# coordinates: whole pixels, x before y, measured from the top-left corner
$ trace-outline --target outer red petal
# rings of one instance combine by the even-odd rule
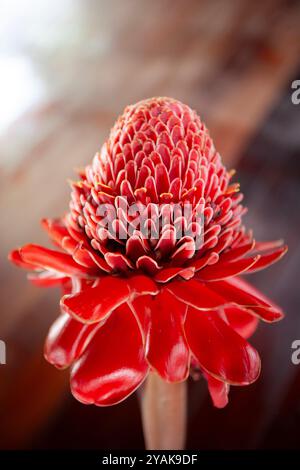
[[[247,273],[251,273],[256,272],[265,268],[273,264],[279,260],[285,255],[288,250],[288,248],[285,244],[285,246],[279,248],[275,251],[267,254],[261,255],[257,262],[250,267]]]
[[[114,312],[97,332],[79,360],[74,364],[71,375],[71,389],[74,396],[80,401],[87,404],[94,404],[100,406],[106,406],[115,404],[123,400],[139,386],[147,374],[148,366],[145,359],[142,339],[138,325],[128,306],[124,304]]]
[[[154,295],[158,293],[159,289],[155,282],[150,278],[147,276],[141,274],[130,277],[126,280],[129,286],[133,296],[142,295],[144,295],[149,294]]]
[[[215,407],[220,408],[224,408],[228,403],[228,395],[230,387],[228,383],[219,380],[209,374],[205,374],[208,384],[208,389],[212,400]]]
[[[216,311],[199,311],[189,307],[186,318],[185,327],[186,337],[190,348],[203,369],[207,372],[223,381],[233,384],[240,385],[246,385],[255,381],[260,373],[260,359],[256,350],[244,339],[240,336],[227,324],[222,320]]]
[[[116,308],[125,302],[130,300],[136,296],[150,294],[155,294],[159,291],[156,285],[149,277],[138,275],[130,278],[122,278],[111,276],[107,276],[100,278],[96,281],[96,285],[92,286],[85,286],[79,293],[64,296],[61,300],[61,306],[63,310],[81,322],[90,323],[95,323],[105,318]]]
[[[94,271],[88,268],[78,265],[69,254],[62,253],[54,250],[51,250],[41,246],[32,244],[24,245],[20,250],[20,255],[22,259],[25,263],[29,263],[34,265],[37,267],[57,271],[65,274],[72,275],[86,276],[94,274],[99,270]]]
[[[259,319],[255,316],[247,311],[235,306],[224,307],[224,312],[227,319],[230,325],[238,334],[246,339],[250,337],[255,331],[258,325]]]
[[[219,281],[210,284],[210,288],[227,300],[227,302],[237,303],[241,306],[251,310],[254,314],[258,315],[261,319],[267,322],[273,322],[282,319],[284,315],[281,309],[260,292],[241,278],[236,277],[227,280]]]
[[[63,223],[60,219],[51,219],[45,218],[41,220],[42,227],[46,230],[49,236],[54,243],[59,246],[62,247],[62,243],[64,238],[69,236],[69,233],[67,229]]]
[[[183,267],[171,267],[169,268],[165,268],[163,269],[158,273],[154,276],[155,281],[163,283],[168,282],[177,276],[181,277],[186,280],[190,279],[194,276],[195,268],[193,267],[181,268]]]
[[[242,259],[236,261],[228,262],[224,262],[220,261],[216,264],[211,266],[206,267],[197,274],[197,279],[204,281],[213,281],[220,280],[240,274],[250,269],[253,265],[257,263],[259,256],[254,257]]]
[[[76,359],[81,355],[88,341],[94,332],[99,328],[100,324],[94,325],[87,325],[79,322],[69,316],[68,314],[64,313],[52,324],[45,342],[44,354],[47,361],[59,368],[63,368],[67,367]]]
[[[39,268],[35,265],[24,261],[20,254],[20,250],[18,249],[14,250],[13,250],[9,253],[8,258],[9,260],[19,267],[29,270],[39,270]]]
[[[189,350],[184,335],[183,324],[187,306],[177,300],[166,290],[162,290],[160,294],[150,301],[151,319],[149,338],[149,349],[147,356],[150,364],[159,374],[164,379],[171,382],[182,381],[187,378],[189,371]]]
[[[79,293],[64,296],[61,300],[61,306],[63,310],[80,321],[86,323],[96,323],[108,316],[113,310],[129,299],[130,294],[130,290],[128,285],[124,279],[111,276],[109,276],[98,279],[96,286],[85,286]]]
[[[174,281],[167,285],[167,289],[178,299],[184,303],[197,309],[204,310],[210,309],[214,309],[220,306],[225,304],[224,299],[214,291],[208,288],[205,284],[193,279],[187,281]]]
[[[252,251],[255,245],[255,241],[253,239],[250,243],[245,243],[235,248],[229,249],[226,253],[222,253],[220,258],[220,262],[229,262],[234,260],[239,259],[244,256],[248,253]]]
[[[149,348],[149,337],[151,325],[151,310],[150,306],[152,301],[151,295],[144,295],[136,298],[131,301],[129,305],[139,325],[143,340],[146,356]]]

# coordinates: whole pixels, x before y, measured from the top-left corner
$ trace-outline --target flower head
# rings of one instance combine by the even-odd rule
[[[71,182],[72,190],[69,213],[61,219],[41,221],[58,251],[31,244],[11,252],[11,260],[21,267],[31,270],[30,280],[40,286],[62,285],[64,295],[61,300],[61,314],[50,329],[45,346],[45,358],[59,368],[71,366],[71,389],[75,397],[82,402],[105,406],[122,401],[143,382],[149,370],[155,370],[165,381],[174,382],[186,380],[191,370],[198,368],[207,381],[214,404],[220,408],[226,405],[229,385],[247,385],[256,380],[260,371],[260,360],[257,352],[246,340],[255,331],[258,321],[275,322],[283,317],[282,310],[238,275],[257,271],[277,261],[288,249],[280,242],[255,242],[251,232],[247,232],[242,224],[243,206],[238,184],[230,182],[234,173],[226,170],[206,128],[196,113],[187,106],[171,98],[152,98],[128,107],[117,121],[104,145],[91,164],[79,173],[79,181]]]

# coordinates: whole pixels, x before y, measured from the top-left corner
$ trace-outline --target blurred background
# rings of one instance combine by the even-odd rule
[[[137,398],[133,396],[120,405],[103,409],[82,405],[70,396],[68,384],[68,371],[59,372],[45,362],[42,352],[44,336],[58,312],[59,292],[54,289],[42,290],[27,284],[24,273],[7,263],[7,253],[13,247],[29,242],[49,243],[39,224],[39,218],[61,215],[68,207],[69,189],[65,179],[74,177],[73,168],[87,164],[102,144],[115,120],[126,105],[154,95],[172,96],[196,109],[209,128],[216,145],[228,166],[237,168],[249,213],[246,217],[249,226],[253,226],[257,239],[274,239],[284,237],[290,248],[286,258],[271,268],[251,277],[253,283],[275,299],[287,312],[286,320],[272,326],[262,325],[251,341],[262,355],[263,371],[258,382],[248,387],[232,388],[229,405],[222,411],[212,408],[205,381],[189,383],[188,449],[300,448],[300,367],[291,363],[291,343],[300,337],[299,285],[300,273],[299,213],[300,195],[300,106],[292,103],[292,82],[300,77],[300,3],[296,1],[268,0],[239,0],[233,1],[191,0],[0,0],[0,214],[1,226],[0,339],[5,340],[7,348],[7,365],[0,365],[0,449],[79,448],[144,448]]]

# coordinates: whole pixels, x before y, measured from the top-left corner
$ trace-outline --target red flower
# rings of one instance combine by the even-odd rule
[[[95,156],[92,164],[80,173],[80,181],[72,182],[72,194],[69,213],[60,220],[43,220],[42,224],[59,250],[54,250],[30,244],[12,252],[10,258],[16,264],[34,272],[28,276],[32,282],[41,286],[61,285],[65,294],[61,300],[61,315],[51,327],[45,346],[45,359],[59,368],[71,366],[71,387],[73,395],[84,404],[111,405],[123,400],[142,383],[151,368],[164,379],[171,382],[187,380],[191,368],[198,368],[206,379],[214,404],[219,407],[226,406],[229,385],[246,385],[256,381],[260,371],[259,353],[245,340],[255,331],[258,321],[275,322],[283,317],[282,310],[238,275],[258,271],[281,258],[287,249],[281,242],[255,243],[251,232],[246,232],[241,220],[244,210],[238,183],[230,183],[233,172],[227,172],[204,125],[194,111],[184,104],[169,98],[153,98],[126,108],[124,114],[118,119],[100,153]],[[191,211],[187,217],[179,211],[186,205]]]

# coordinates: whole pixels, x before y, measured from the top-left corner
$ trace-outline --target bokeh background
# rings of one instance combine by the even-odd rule
[[[120,405],[103,409],[81,405],[71,397],[68,387],[68,372],[59,372],[45,362],[42,355],[43,341],[48,328],[58,313],[59,291],[38,289],[26,282],[24,273],[7,263],[7,251],[28,241],[48,243],[39,225],[39,218],[58,216],[68,209],[69,189],[65,179],[74,177],[73,168],[87,164],[101,145],[117,116],[127,104],[155,95],[173,96],[194,107],[205,121],[226,164],[237,169],[249,211],[246,222],[254,228],[257,239],[285,238],[290,248],[288,255],[277,265],[252,277],[253,283],[283,306],[288,314],[285,320],[272,326],[261,325],[252,342],[262,354],[263,372],[258,382],[249,387],[232,389],[228,407],[219,411],[212,407],[204,381],[189,384],[188,448],[214,449],[285,448],[300,447],[300,367],[291,363],[291,343],[300,337],[299,281],[300,277],[299,211],[300,197],[300,105],[291,104],[292,81],[300,78],[300,5],[298,1],[266,0],[226,0],[0,0],[0,247],[1,251],[0,294],[0,338],[7,343],[7,365],[0,365],[0,449],[79,448],[144,448],[137,398],[133,396]]]

